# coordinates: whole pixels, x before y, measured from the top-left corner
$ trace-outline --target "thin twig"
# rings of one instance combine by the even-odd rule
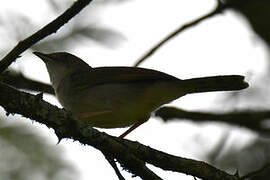
[[[259,169],[249,173],[239,178],[239,180],[244,180],[248,178],[252,177],[259,174],[260,173],[261,173],[266,170],[266,169],[270,167],[270,163],[267,163],[267,164],[263,166],[263,167]]]
[[[30,47],[42,39],[51,34],[54,33],[61,27],[76,15],[93,0],[78,0],[68,9],[62,14],[50,23],[45,26],[41,29],[27,38],[21,41],[0,61],[0,73],[7,69],[9,65],[17,59],[21,53],[22,53]]]
[[[181,32],[182,32],[187,29],[203,21],[204,20],[209,18],[213,16],[222,12],[227,6],[221,3],[218,3],[217,7],[212,11],[201,17],[195,20],[185,24],[181,26],[172,32],[159,42],[155,45],[149,50],[140,58],[137,61],[134,65],[136,67],[138,66],[148,58],[152,55],[162,46],[168,41],[175,37],[177,35]]]
[[[103,153],[105,157],[110,164],[114,170],[119,180],[125,180],[125,179],[120,172],[113,157],[112,157],[109,155],[105,153]]]

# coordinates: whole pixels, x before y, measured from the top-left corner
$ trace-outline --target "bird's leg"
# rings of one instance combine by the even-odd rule
[[[118,137],[122,139],[123,139],[123,138],[135,129],[148,120],[148,119],[143,121],[139,121],[134,124],[122,134]]]

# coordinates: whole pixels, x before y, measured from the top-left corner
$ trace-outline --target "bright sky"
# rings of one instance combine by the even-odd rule
[[[189,29],[169,42],[152,57],[140,66],[162,71],[183,79],[188,78],[224,74],[237,74],[246,75],[250,72],[259,74],[264,68],[266,55],[261,41],[255,40],[255,35],[249,31],[244,21],[234,13],[226,12]],[[84,59],[93,67],[123,65],[129,66],[133,65],[136,59],[158,41],[179,26],[212,10],[215,4],[215,0],[188,0],[184,1],[174,0],[167,1],[163,0],[151,0],[145,1],[134,0],[114,6],[99,7],[101,16],[97,21],[102,24],[120,32],[125,36],[126,40],[116,48],[110,49],[100,45],[84,44],[71,52]],[[237,128],[212,124],[204,125],[199,125],[188,122],[171,123],[165,124],[158,120],[151,118],[150,120],[132,133],[127,138],[175,155],[197,159],[203,158],[204,153],[208,152],[224,133],[229,131],[234,132],[231,138],[236,137],[245,140],[253,136],[249,131],[239,133]],[[99,179],[117,179],[116,175],[101,153],[91,147],[84,146],[70,140],[64,140],[57,146],[64,147],[67,158],[73,162],[81,174],[80,180]],[[219,104],[213,105],[215,97],[221,96],[223,93],[209,93],[197,95],[190,95],[173,102],[173,105],[187,109],[205,110],[211,108],[222,110],[225,105]],[[14,9],[14,0],[4,2],[7,9],[20,10],[27,15],[35,14],[34,21],[41,22],[45,25],[51,19],[57,15],[51,15],[45,4],[40,6],[41,1],[15,1],[18,6]],[[25,61],[15,65],[23,68],[24,73],[34,78],[49,82],[48,76],[44,65],[33,56],[27,60],[22,57],[19,61]],[[194,179],[185,175],[157,170],[158,175],[168,180],[185,179]],[[42,126],[34,125],[32,126],[38,128],[56,144],[57,140],[52,130]],[[104,130],[111,134],[120,135],[125,129]],[[46,100],[59,105],[53,96],[45,96]],[[123,173],[127,179],[131,179],[130,173]],[[200,144],[207,141],[207,144]]]

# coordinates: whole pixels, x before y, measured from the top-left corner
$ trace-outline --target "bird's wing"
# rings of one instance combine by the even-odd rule
[[[159,71],[148,69],[143,68],[127,67],[100,67],[98,68],[94,68],[89,71],[86,71],[82,72],[82,71],[72,74],[69,79],[76,87],[80,87],[80,89],[88,88],[92,86],[100,85],[105,84],[120,83],[147,82],[151,81],[154,82],[158,80],[174,81],[179,79],[175,77]]]

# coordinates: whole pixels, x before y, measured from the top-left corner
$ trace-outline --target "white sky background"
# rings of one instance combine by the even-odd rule
[[[243,20],[230,11],[209,19],[187,30],[169,42],[141,66],[162,71],[182,79],[203,76],[227,74],[238,74],[245,75],[249,73],[258,74],[264,70],[266,55],[263,45],[248,28]],[[174,0],[150,0],[146,1],[130,0],[131,1],[113,6],[99,7],[100,18],[96,21],[125,35],[126,40],[112,50],[101,45],[84,43],[81,47],[73,48],[71,52],[84,59],[93,67],[122,65],[130,66],[134,64],[135,60],[162,38],[182,24],[201,16],[215,8],[215,0],[188,0],[184,1]],[[222,135],[228,131],[233,132],[230,137],[231,141],[236,137],[244,142],[256,135],[246,130],[239,131],[237,127],[233,128],[225,125],[220,126],[215,124],[199,125],[188,121],[167,124],[152,118],[149,121],[127,136],[127,139],[135,140],[152,147],[175,155],[202,160],[204,154],[209,152]],[[71,160],[81,173],[80,180],[97,179],[118,179],[113,170],[100,152],[91,147],[84,146],[70,140],[62,140],[59,147],[64,147],[67,158]],[[35,22],[39,22],[42,27],[58,15],[51,14],[45,1],[36,0],[20,1],[11,0],[1,2],[1,8],[6,10],[21,11],[25,14],[33,17]],[[215,98],[222,96],[222,93],[208,93],[204,94],[185,96],[171,104],[186,109],[202,110],[213,109],[222,110],[228,108],[223,104],[215,104]],[[48,75],[44,65],[33,55],[25,55],[12,66],[23,68],[24,73],[33,78],[49,82]],[[157,170],[158,175],[166,179],[193,179],[193,177]],[[55,143],[57,142],[54,132],[46,127],[34,124],[33,128],[39,129]],[[119,135],[126,129],[108,130],[101,129],[111,134]],[[59,105],[53,96],[44,96],[46,100]],[[130,173],[123,173],[127,179],[131,179]],[[92,9],[88,6],[81,14]],[[11,49],[16,43],[9,45]],[[252,83],[251,77],[248,81]],[[24,121],[30,124],[29,120]]]

